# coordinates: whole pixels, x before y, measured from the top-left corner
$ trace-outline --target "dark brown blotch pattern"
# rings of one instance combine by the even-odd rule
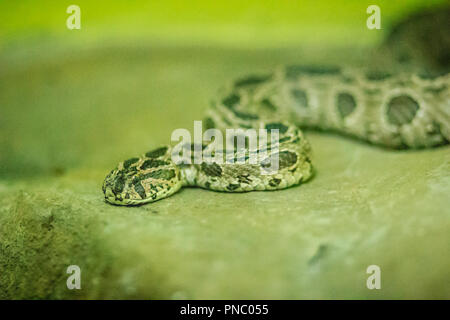
[[[168,162],[162,160],[154,159],[153,158],[151,159],[145,160],[142,164],[140,168],[142,169],[140,170],[144,170],[157,167],[168,164]]]
[[[419,109],[419,105],[418,102],[408,95],[401,95],[393,98],[388,102],[387,109],[387,119],[391,124],[399,126],[411,123]]]
[[[336,99],[337,101],[336,102],[339,113],[342,118],[344,118],[351,114],[356,108],[356,101],[354,97],[350,94],[345,92],[338,94]]]
[[[165,155],[167,151],[168,148],[166,147],[162,147],[155,149],[146,153],[145,156],[151,158],[157,158]]]
[[[305,108],[309,107],[308,106],[308,99],[307,95],[305,91],[300,89],[292,89],[291,92],[291,94],[294,99],[300,107]]]
[[[204,161],[201,165],[201,169],[206,175],[214,177],[218,177],[222,176],[222,168],[216,163],[205,163]]]

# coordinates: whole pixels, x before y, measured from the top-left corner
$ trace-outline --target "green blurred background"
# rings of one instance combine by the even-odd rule
[[[2,1],[0,7],[0,298],[449,298],[449,226],[449,148],[406,152],[387,151],[333,135],[307,133],[314,149],[317,175],[309,184],[283,191],[267,193],[225,194],[196,189],[187,189],[163,201],[137,208],[118,208],[103,203],[101,184],[106,173],[119,161],[169,141],[171,131],[182,126],[191,130],[194,120],[200,119],[219,86],[234,77],[272,69],[279,65],[293,63],[331,63],[364,65],[393,23],[413,12],[444,5],[448,1],[368,1],[362,0],[322,1],[203,1]],[[69,291],[65,285],[65,267],[77,263],[83,270],[82,291]],[[383,277],[383,290],[371,291],[365,287],[366,267],[371,264],[381,265]],[[368,30],[366,8],[373,3],[381,7],[382,30]],[[81,30],[68,30],[66,7],[75,3],[81,7]]]
[[[176,44],[224,44],[241,47],[299,45],[314,43],[322,43],[325,37],[328,44],[345,45],[351,43],[360,43],[371,44],[376,39],[380,37],[380,33],[369,31],[366,27],[366,8],[373,3],[381,8],[384,28],[410,12],[446,3],[440,0],[407,0],[399,2],[384,0],[373,2],[360,0],[336,1],[322,0],[300,1],[278,0],[217,1],[195,0],[187,2],[182,0],[160,1],[75,1],[43,1],[38,3],[34,1],[26,1],[2,3],[1,19],[2,27],[0,33],[3,41],[18,41],[24,38],[44,40],[53,37],[88,40],[96,42],[108,39],[118,40],[133,39],[144,39],[151,41],[172,42]],[[81,7],[83,20],[82,26],[83,32],[69,32],[65,27],[66,9],[71,3]]]

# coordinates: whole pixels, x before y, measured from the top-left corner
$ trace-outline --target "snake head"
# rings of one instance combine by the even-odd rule
[[[180,189],[182,185],[179,168],[170,160],[170,151],[168,147],[163,147],[151,151],[140,157],[131,158],[122,162],[113,170],[106,177],[103,184],[103,191],[107,202],[118,205],[138,205],[155,201],[166,197],[174,193]]]

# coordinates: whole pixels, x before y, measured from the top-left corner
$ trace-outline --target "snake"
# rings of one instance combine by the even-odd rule
[[[336,133],[361,140],[374,145],[394,150],[431,148],[450,144],[450,73],[444,57],[447,53],[438,51],[432,57],[428,48],[429,44],[412,32],[409,20],[405,20],[396,27],[386,42],[386,48],[399,56],[399,64],[420,59],[405,59],[405,53],[413,47],[422,61],[438,61],[443,72],[422,72],[409,66],[398,70],[394,68],[385,70],[327,65],[284,65],[271,72],[244,76],[230,82],[221,88],[208,109],[202,123],[204,130],[217,130],[224,133],[233,128],[239,133],[225,139],[232,146],[217,144],[217,137],[206,141],[162,146],[121,162],[106,176],[102,188],[106,202],[116,205],[133,206],[152,202],[168,197],[184,187],[198,187],[209,190],[235,193],[240,192],[280,190],[306,182],[314,176],[315,168],[312,162],[312,148],[301,130],[307,129]],[[446,10],[442,19],[437,19],[443,14],[439,11],[423,18],[423,25],[433,25],[426,30],[441,30],[450,10]],[[434,43],[444,49],[447,37],[443,36]],[[187,155],[182,161],[176,156],[180,150]],[[251,143],[255,138],[267,142],[263,144]],[[235,141],[240,139],[241,145],[236,146]],[[275,170],[270,169],[275,162]]]
[[[255,129],[278,130],[278,144],[265,146],[263,151],[260,147],[228,150],[216,150],[211,142],[197,147],[193,144],[183,145],[183,150],[198,150],[206,157],[204,162],[177,163],[173,158],[174,145],[163,146],[122,162],[108,174],[103,184],[103,191],[107,202],[118,205],[137,205],[155,201],[170,196],[185,186],[194,186],[216,191],[241,192],[284,189],[307,181],[313,176],[314,170],[311,158],[311,147],[302,132],[303,128],[335,132],[360,139],[372,144],[393,149],[415,149],[437,147],[450,142],[450,74],[431,77],[427,74],[413,73],[394,73],[354,69],[346,67],[293,65],[282,67],[271,73],[246,76],[233,81],[222,88],[208,110],[203,123],[204,128],[225,131],[230,128],[238,128],[244,130]],[[274,157],[278,159],[278,170],[263,172]],[[251,154],[265,154],[258,163],[251,163]],[[211,153],[222,153],[217,158],[225,161],[211,161]],[[241,161],[227,162],[229,157]]]

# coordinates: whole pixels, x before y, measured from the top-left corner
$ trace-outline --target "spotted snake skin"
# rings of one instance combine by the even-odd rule
[[[429,148],[448,144],[450,139],[450,106],[449,73],[435,77],[412,73],[401,73],[375,72],[330,66],[286,66],[272,73],[243,77],[223,87],[209,109],[203,122],[205,130],[215,128],[225,132],[229,128],[254,129],[276,129],[279,133],[279,144],[267,147],[258,163],[250,163],[249,154],[260,154],[258,147],[234,150],[227,154],[239,162],[227,163],[226,151],[222,151],[222,161],[213,161],[206,157],[204,162],[178,165],[172,158],[173,145],[162,147],[122,162],[106,176],[103,186],[106,202],[118,205],[137,205],[155,201],[171,195],[184,186],[195,186],[216,191],[240,192],[284,189],[308,180],[313,176],[311,149],[300,128],[308,128],[339,133],[383,147],[393,149],[412,149]],[[275,155],[278,162],[278,170],[269,173],[261,171]],[[212,144],[205,143],[201,148],[200,153],[211,155]]]

